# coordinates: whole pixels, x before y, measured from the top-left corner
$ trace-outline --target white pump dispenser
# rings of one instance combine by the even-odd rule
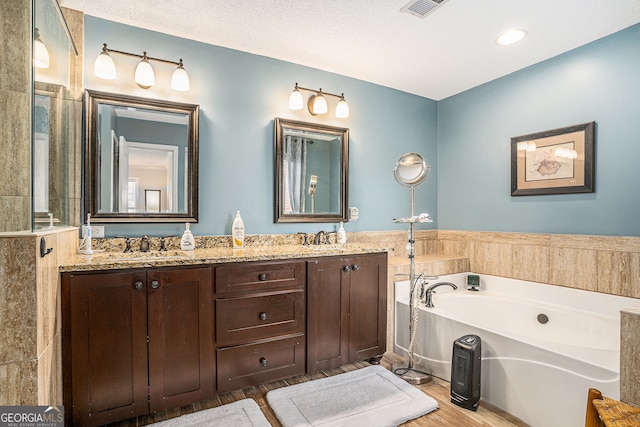
[[[232,225],[232,231],[233,249],[242,249],[244,246],[244,223],[240,215],[240,211],[237,211],[235,218]]]
[[[186,251],[193,251],[195,248],[195,241],[191,231],[190,230],[190,225],[189,223],[185,223],[186,228],[182,236],[180,244],[181,246],[181,250]]]
[[[343,222],[340,222],[340,224],[339,228],[337,232],[337,243],[341,244],[345,244],[347,240],[346,232],[343,226]]]

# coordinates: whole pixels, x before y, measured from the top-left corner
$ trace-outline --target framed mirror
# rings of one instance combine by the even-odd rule
[[[275,222],[347,222],[348,199],[349,129],[345,128],[274,118],[274,132]]]
[[[85,214],[90,213],[95,222],[198,222],[198,130],[199,106],[86,90],[85,95]]]

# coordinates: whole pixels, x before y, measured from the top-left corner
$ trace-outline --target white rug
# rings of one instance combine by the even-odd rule
[[[218,407],[182,416],[150,425],[156,427],[208,427],[212,426],[225,427],[246,427],[250,426],[261,427],[272,427],[265,417],[256,402],[252,399],[244,399]]]
[[[428,413],[438,408],[438,403],[415,387],[409,384],[381,366],[371,366],[343,374],[277,389],[266,393],[267,400],[284,427],[319,426],[395,426]]]

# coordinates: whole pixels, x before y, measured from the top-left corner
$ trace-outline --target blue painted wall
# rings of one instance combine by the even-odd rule
[[[640,23],[562,55],[438,102],[438,228],[442,229],[640,236]],[[595,193],[585,194],[510,197],[510,138],[596,120],[595,177]]]
[[[361,219],[346,225],[347,231],[406,230],[405,226],[392,224],[391,218],[408,215],[408,190],[396,184],[391,171],[398,156],[414,150],[424,155],[433,166],[431,179],[416,190],[416,212],[430,212],[436,221],[421,228],[640,236],[640,126],[640,24],[552,59],[438,102],[354,79],[282,61],[161,34],[85,16],[85,88],[200,104],[200,223],[192,226],[195,235],[229,234],[235,210],[241,210],[248,234],[311,232],[321,229],[335,229],[335,224],[273,224],[273,117],[278,117],[350,127],[350,205],[359,207]],[[595,193],[587,194],[510,197],[510,137],[588,122],[596,120]],[[191,78],[191,91],[183,95],[168,88],[172,67],[155,64],[157,86],[145,91],[132,82],[136,60],[114,54],[120,77],[110,82],[93,77],[93,63],[104,41],[113,49],[135,52],[148,51],[149,55],[174,60],[182,57]],[[344,92],[352,110],[350,119],[320,118],[287,109],[288,98],[295,82],[306,87],[320,87],[332,93]],[[175,224],[107,225],[106,235],[180,234],[184,226]]]
[[[345,225],[346,231],[405,230],[405,226],[392,224],[392,218],[409,214],[409,192],[394,181],[392,170],[396,160],[407,151],[418,151],[434,166],[431,179],[416,190],[416,212],[436,213],[437,103],[432,100],[370,83],[286,62],[149,31],[85,15],[84,64],[84,88],[199,104],[201,108],[200,123],[200,222],[191,226],[195,235],[213,235],[230,234],[234,211],[241,210],[247,234],[311,232],[336,229],[338,224],[274,224],[273,219],[273,118],[280,117],[350,128],[349,204],[360,209],[360,220]],[[149,90],[140,89],[132,80],[137,59],[113,54],[119,75],[115,81],[100,80],[93,75],[93,64],[105,41],[113,49],[139,53],[147,51],[149,56],[172,60],[183,59],[191,81],[191,90],[184,94],[169,89],[172,66],[153,62],[157,84]],[[322,118],[312,116],[306,111],[288,110],[288,98],[296,82],[305,87],[320,88],[333,93],[344,93],[352,111],[350,119],[337,119],[329,114]],[[180,234],[185,226],[178,224],[142,224],[128,225],[106,224],[106,236]],[[329,98],[329,108],[335,108],[335,99]],[[420,228],[437,228],[435,222]]]

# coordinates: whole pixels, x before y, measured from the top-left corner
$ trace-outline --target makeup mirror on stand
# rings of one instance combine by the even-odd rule
[[[412,384],[422,384],[432,380],[431,371],[428,367],[414,366],[413,343],[414,339],[415,321],[414,311],[416,302],[415,293],[416,284],[414,254],[415,247],[414,232],[414,223],[432,222],[429,214],[423,213],[419,215],[414,215],[414,188],[422,183],[429,177],[430,167],[420,154],[411,152],[403,155],[399,158],[394,169],[394,176],[398,183],[410,189],[410,213],[409,217],[395,218],[394,223],[409,223],[408,242],[408,255],[410,262],[410,271],[409,275],[410,297],[409,305],[410,310],[409,329],[410,341],[408,351],[408,363],[400,362],[393,364],[392,371],[397,375]]]

